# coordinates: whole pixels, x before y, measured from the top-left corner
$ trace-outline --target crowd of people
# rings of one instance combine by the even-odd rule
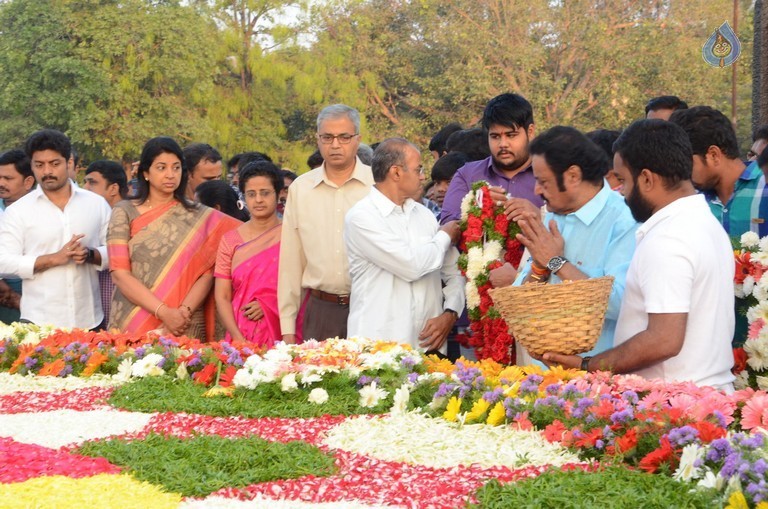
[[[532,105],[521,95],[506,92],[487,102],[480,126],[467,129],[453,122],[436,133],[428,147],[434,160],[427,183],[420,147],[400,137],[368,145],[361,143],[359,112],[343,104],[329,105],[317,115],[317,150],[307,161],[310,170],[300,175],[278,167],[266,153],[239,153],[227,161],[228,183],[221,154],[209,144],[194,143],[182,149],[174,139],[160,136],[147,141],[135,166],[101,159],[90,164],[78,184],[75,156],[68,136],[50,128],[33,133],[22,147],[0,155],[0,319],[93,330],[107,329],[139,334],[154,331],[201,338],[246,341],[269,349],[275,342],[353,336],[402,341],[429,352],[456,357],[453,336],[466,325],[465,279],[457,267],[462,202],[476,181],[487,181],[492,199],[521,230],[517,238],[527,251],[519,267],[503,262],[489,273],[492,287],[540,283],[550,284],[609,275],[614,278],[602,333],[594,349],[579,357],[553,352],[532,356],[518,346],[517,363],[541,362],[584,369],[631,373],[667,380],[686,380],[732,390],[732,344],[745,338],[745,320],[735,313],[731,240],[747,232],[768,235],[768,191],[764,172],[768,172],[768,125],[757,129],[746,161],[741,158],[733,125],[723,113],[706,106],[691,107],[673,95],[651,99],[642,118],[620,131],[597,129],[586,133],[561,125],[537,134]]]

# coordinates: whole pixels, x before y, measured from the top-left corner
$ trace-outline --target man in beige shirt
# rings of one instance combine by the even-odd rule
[[[356,110],[345,105],[337,104],[323,108],[317,119],[317,132],[318,146],[324,162],[320,167],[299,176],[289,188],[283,220],[278,281],[278,302],[283,340],[291,344],[296,341],[296,319],[305,294],[309,293],[304,314],[302,333],[304,340],[312,338],[320,340],[335,337],[346,337],[351,282],[347,255],[342,235],[345,214],[352,206],[369,193],[374,182],[370,166],[363,164],[357,156],[360,132],[360,116]]]

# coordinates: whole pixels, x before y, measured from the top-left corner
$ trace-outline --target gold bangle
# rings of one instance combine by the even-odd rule
[[[154,314],[155,318],[159,318],[158,315],[159,310],[164,306],[165,306],[165,302],[161,302],[157,307],[154,312]]]

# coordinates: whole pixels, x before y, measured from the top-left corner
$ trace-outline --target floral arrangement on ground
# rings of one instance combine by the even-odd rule
[[[0,498],[16,506],[181,507],[484,507],[517,505],[539,496],[568,496],[567,507],[595,507],[595,485],[609,487],[619,501],[632,504],[640,485],[648,500],[665,500],[675,507],[768,507],[768,393],[748,387],[729,396],[711,388],[648,381],[638,377],[534,367],[503,366],[491,360],[450,362],[422,355],[406,346],[354,338],[278,346],[262,352],[244,344],[203,343],[187,338],[46,330],[17,324],[0,332]]]

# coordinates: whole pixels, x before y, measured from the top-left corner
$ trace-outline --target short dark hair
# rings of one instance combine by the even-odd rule
[[[295,181],[298,177],[297,174],[289,170],[283,169],[282,171],[281,169],[281,174],[284,179],[288,177],[291,181]]]
[[[532,106],[524,97],[518,94],[510,93],[505,93],[495,97],[488,102],[485,108],[482,119],[482,126],[487,132],[492,125],[499,125],[507,127],[527,129],[534,123]]]
[[[431,172],[431,180],[435,182],[440,181],[451,181],[456,172],[469,161],[467,155],[461,152],[451,152],[437,160],[433,166]]]
[[[717,146],[729,159],[736,159],[740,156],[737,138],[731,121],[721,112],[708,106],[696,106],[689,109],[675,111],[669,120],[683,128],[689,137],[694,155],[704,156],[710,146]]]
[[[220,153],[215,148],[208,144],[200,143],[194,143],[187,146],[183,149],[184,158],[187,167],[190,174],[194,172],[195,167],[202,161],[208,160],[215,163],[222,160]]]
[[[447,152],[446,143],[449,136],[455,132],[456,132],[464,129],[458,122],[452,122],[441,128],[431,139],[428,147],[430,151],[436,152],[441,156]]]
[[[307,164],[310,169],[316,168],[322,165],[324,161],[324,159],[319,150],[315,150],[307,159]]]
[[[670,109],[674,111],[681,109],[688,109],[688,104],[676,96],[666,95],[653,98],[649,100],[645,107],[645,113],[646,115],[651,111],[662,109]]]
[[[768,124],[764,124],[756,128],[753,132],[752,137],[752,141],[754,142],[761,139],[768,140]]]
[[[25,152],[19,149],[12,149],[0,154],[0,165],[13,165],[18,173],[24,178],[30,177],[34,177],[31,167],[30,159]]]
[[[25,153],[31,159],[35,152],[46,150],[52,150],[60,154],[64,159],[68,160],[71,154],[72,148],[70,140],[65,134],[57,130],[51,129],[44,129],[34,133],[26,140],[25,147]]]
[[[221,180],[210,180],[202,183],[194,190],[200,203],[211,208],[218,206],[220,211],[243,222],[249,218],[243,209],[238,208],[238,202],[239,198],[237,193],[228,183]]]
[[[597,129],[586,133],[587,138],[588,138],[605,152],[608,157],[609,164],[608,169],[613,169],[613,145],[621,133],[620,131],[603,129]]]
[[[768,168],[768,145],[758,156],[756,160],[758,167],[762,169],[767,168]]]
[[[485,159],[491,155],[488,140],[488,136],[486,131],[480,128],[474,128],[454,132],[449,137],[446,143],[446,148],[449,153],[456,152],[464,153],[470,162]]]
[[[375,182],[379,183],[385,181],[390,168],[395,165],[404,165],[406,156],[405,149],[408,145],[418,150],[415,146],[404,138],[388,138],[379,143],[374,152],[371,165],[372,172]]]
[[[529,149],[531,155],[542,155],[554,173],[559,191],[565,191],[564,179],[563,175],[567,169],[573,165],[579,166],[583,180],[595,184],[601,184],[608,169],[608,158],[604,151],[582,133],[573,127],[563,126],[555,126],[536,137],[531,143]]]
[[[613,146],[614,153],[618,153],[630,171],[635,182],[643,169],[647,169],[663,178],[668,189],[673,189],[683,182],[691,179],[693,151],[689,137],[683,129],[675,123],[657,119],[644,119],[636,121],[624,130]]]
[[[251,151],[249,152],[239,153],[235,155],[227,162],[227,166],[230,170],[235,166],[239,167],[243,166],[249,162],[260,159],[266,160],[272,163],[272,159],[266,154],[261,152],[255,151]]]
[[[149,187],[146,178],[142,178],[143,174],[148,172],[153,162],[160,154],[165,153],[176,155],[180,160],[182,167],[182,171],[180,184],[173,194],[174,198],[178,201],[188,210],[196,208],[196,204],[186,198],[186,191],[189,174],[182,149],[176,141],[169,137],[160,136],[150,139],[144,146],[141,154],[137,174],[137,188],[135,198],[139,204],[143,204],[147,199],[149,195]]]
[[[268,178],[272,183],[276,194],[280,193],[284,186],[282,170],[272,162],[264,159],[258,159],[249,162],[243,166],[239,168],[239,180],[238,185],[241,193],[245,194],[245,187],[249,179],[260,176]]]
[[[116,161],[106,160],[99,160],[91,163],[85,171],[86,176],[91,173],[96,172],[100,173],[109,185],[114,184],[118,184],[119,193],[122,198],[126,198],[128,191],[127,180],[125,172],[122,165]]]

